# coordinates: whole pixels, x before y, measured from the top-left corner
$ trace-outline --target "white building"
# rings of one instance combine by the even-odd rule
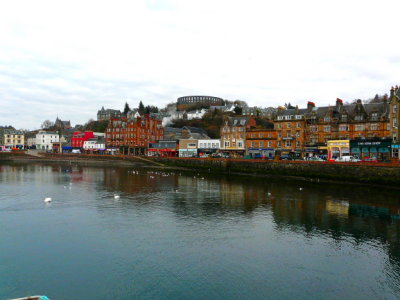
[[[98,137],[100,138],[92,138],[86,141],[84,141],[83,148],[85,150],[105,150],[105,142],[104,138]]]
[[[198,140],[198,149],[199,155],[206,154],[211,154],[217,152],[220,148],[220,143],[221,143],[219,139],[200,139],[202,140]]]
[[[53,144],[57,143],[58,145],[59,143],[59,135],[57,132],[53,132],[39,131],[40,132],[36,134],[36,148],[42,150],[52,150],[53,148]]]

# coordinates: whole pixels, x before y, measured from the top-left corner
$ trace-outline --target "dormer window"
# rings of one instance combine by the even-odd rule
[[[360,121],[363,120],[363,115],[356,115],[355,118],[356,121]]]
[[[345,114],[344,114],[342,115],[341,116],[341,121],[347,122],[348,118],[349,117]]]
[[[374,120],[378,120],[378,113],[374,112],[373,114],[372,112],[371,119]]]

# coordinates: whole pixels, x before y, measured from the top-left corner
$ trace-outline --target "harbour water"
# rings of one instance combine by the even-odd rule
[[[223,177],[210,174],[184,173],[124,167],[85,167],[65,165],[1,164],[0,169],[0,299],[42,294],[54,299],[400,299],[400,191],[380,187],[301,182],[243,177]],[[43,203],[46,197],[52,197],[52,203]]]

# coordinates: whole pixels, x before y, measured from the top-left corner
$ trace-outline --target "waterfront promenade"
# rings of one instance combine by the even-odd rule
[[[177,168],[207,172],[227,174],[248,175],[262,177],[290,177],[303,180],[316,181],[333,181],[342,182],[348,184],[375,184],[396,187],[400,186],[400,161],[394,161],[377,163],[371,162],[335,162],[325,161],[321,162],[317,161],[280,161],[253,159],[194,158],[187,158],[171,157],[167,158],[119,155],[68,154],[54,154],[44,153],[39,156],[32,156],[22,152],[20,153],[4,153],[0,154],[0,161],[26,162],[61,163],[72,163],[84,165],[102,166],[113,165],[137,165],[150,167],[171,168]]]

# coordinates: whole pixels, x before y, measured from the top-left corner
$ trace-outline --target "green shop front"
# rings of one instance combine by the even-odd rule
[[[394,144],[392,144],[392,158],[396,159],[400,159],[400,144],[398,143]]]
[[[359,140],[350,140],[350,149],[351,155],[359,157],[361,159],[375,158],[380,161],[390,160],[391,154],[391,149],[392,143],[391,139],[361,139]]]

